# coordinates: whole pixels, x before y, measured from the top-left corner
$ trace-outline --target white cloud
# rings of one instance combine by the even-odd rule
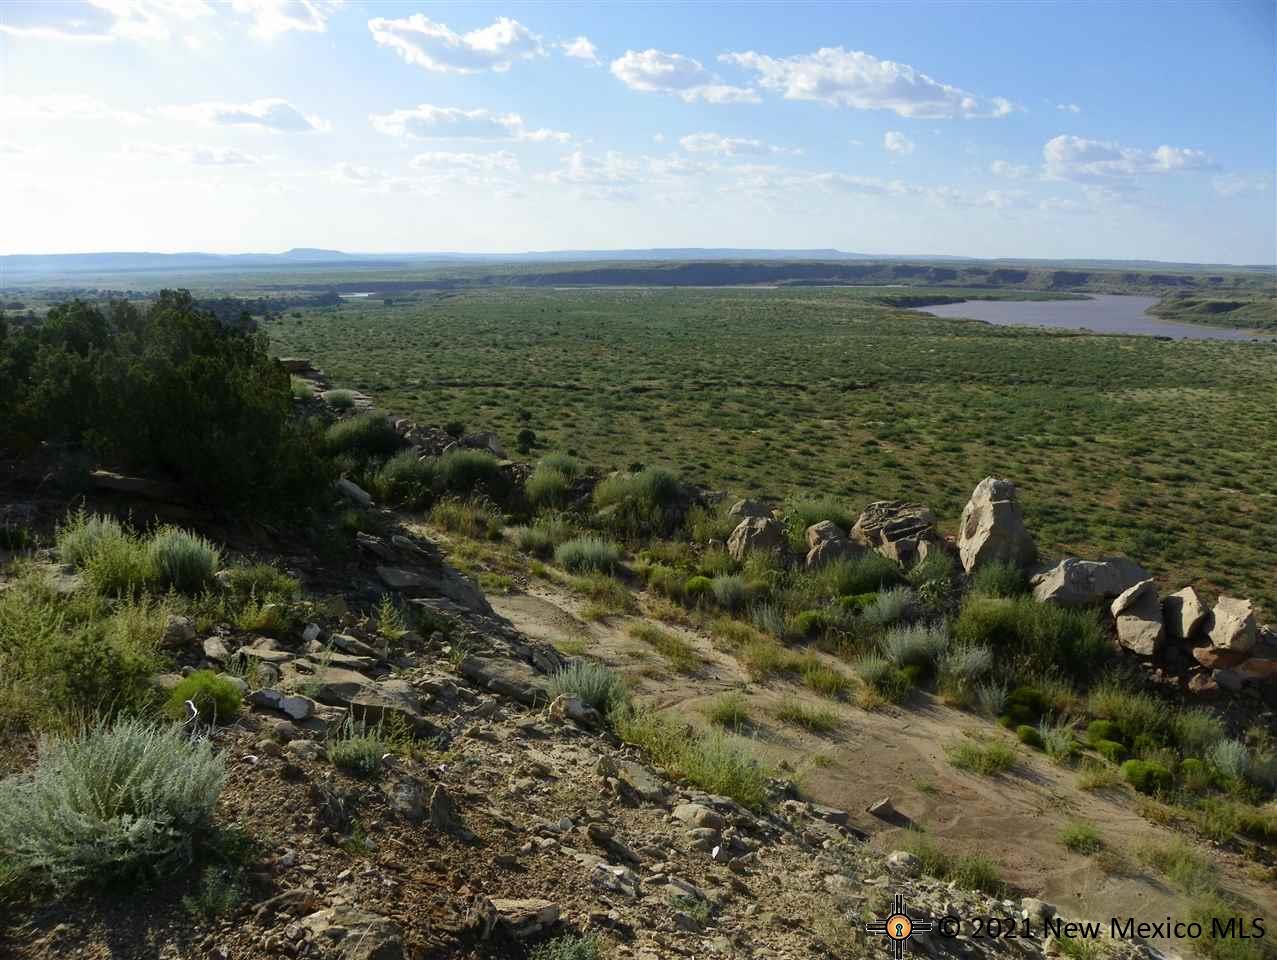
[[[544,129],[529,130],[518,114],[495,114],[485,109],[466,110],[459,108],[448,108],[422,104],[415,108],[396,110],[386,114],[371,114],[370,120],[374,128],[383,134],[419,139],[515,140],[537,142],[568,142],[571,138],[569,133]]]
[[[1145,174],[1214,169],[1215,165],[1207,154],[1199,150],[1163,145],[1152,151],[1126,147],[1112,141],[1100,141],[1061,134],[1047,142],[1043,149],[1045,173],[1048,179],[1068,180],[1083,183],[1107,185],[1111,189],[1121,189],[1120,182]]]
[[[0,34],[22,39],[90,44],[110,43],[117,39],[112,34],[106,33],[90,32],[78,29],[72,23],[65,26],[50,25],[15,26],[0,22]]]
[[[219,167],[232,167],[255,166],[263,162],[264,158],[232,148],[211,146],[189,145],[129,144],[124,149],[125,153],[145,155],[198,166]]]
[[[31,119],[46,122],[64,119],[101,120],[130,125],[135,125],[144,122],[144,118],[136,113],[118,110],[91,96],[54,94],[29,96],[9,95],[0,95],[0,117],[16,119]]]
[[[610,64],[611,73],[634,91],[672,94],[690,103],[700,99],[708,103],[758,102],[758,95],[755,90],[724,84],[698,61],[680,54],[650,49],[644,51],[628,51]]]
[[[655,143],[662,144],[665,142],[666,138],[663,133],[657,132],[659,133],[654,134],[652,138]]]
[[[884,134],[883,144],[884,149],[890,152],[902,155],[908,155],[913,153],[915,149],[915,143],[907,138],[904,134],[898,131],[889,131]]]
[[[156,112],[176,117],[190,117],[205,124],[221,126],[248,126],[284,133],[301,133],[330,130],[330,124],[315,116],[305,114],[286,100],[279,98],[266,98],[242,104],[212,102],[160,108]]]
[[[1057,105],[1057,110],[1068,112],[1074,114],[1078,114],[1082,111],[1079,105],[1072,103],[1062,103]]]
[[[586,36],[579,36],[573,40],[562,42],[558,44],[565,56],[584,61],[593,66],[599,66],[602,62],[598,54],[597,48]]]
[[[343,0],[231,0],[231,8],[238,14],[251,16],[253,20],[252,33],[268,40],[279,34],[292,31],[325,33],[328,17],[343,5]]]
[[[500,17],[487,27],[459,35],[444,24],[433,21],[420,13],[399,19],[375,18],[367,22],[375,42],[396,52],[408,63],[431,71],[471,74],[487,70],[506,72],[518,60],[530,59],[545,54],[541,38],[512,18]]]
[[[90,5],[110,15],[113,19],[108,31],[111,36],[142,42],[167,42],[176,33],[189,28],[194,21],[215,14],[214,7],[203,0],[87,0]]]
[[[482,173],[501,172],[516,173],[519,169],[518,159],[508,150],[485,154],[475,153],[429,152],[416,155],[408,164],[414,169],[431,172],[453,172]]]
[[[1249,175],[1236,173],[1229,173],[1214,177],[1211,184],[1218,195],[1225,197],[1232,197],[1247,192],[1265,192],[1270,188],[1272,177],[1268,174]]]
[[[961,89],[935,80],[908,65],[880,59],[868,53],[835,48],[821,48],[813,53],[781,58],[750,52],[724,54],[718,59],[756,72],[763,88],[782,94],[785,99],[816,101],[856,109],[885,109],[907,118],[1002,117],[1020,108],[1004,97],[995,97],[985,102]]]
[[[990,166],[990,171],[993,175],[1009,179],[1022,179],[1030,175],[1031,171],[1027,165],[1019,165],[1003,160],[996,160]]]
[[[802,151],[795,148],[786,148],[768,144],[757,139],[726,137],[714,132],[701,132],[681,137],[679,143],[685,151],[695,153],[709,153],[724,156],[781,154],[797,155]]]

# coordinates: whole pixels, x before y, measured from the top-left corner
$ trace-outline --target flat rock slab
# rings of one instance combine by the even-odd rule
[[[548,900],[536,899],[509,899],[497,898],[490,901],[497,914],[497,922],[503,926],[518,940],[533,936],[558,922],[560,911],[558,905]]]
[[[661,782],[650,770],[640,763],[629,761],[624,761],[617,764],[618,777],[632,788],[637,795],[646,802],[655,803],[659,802],[665,797],[665,788]]]
[[[534,706],[546,702],[548,698],[543,683],[543,678],[529,665],[516,660],[467,656],[462,661],[459,667],[461,674],[476,685],[499,695],[509,697],[530,706]]]
[[[312,933],[315,941],[330,946],[327,955],[346,960],[403,960],[404,952],[401,933],[396,925],[385,917],[360,911],[348,906],[338,906],[309,915],[300,921],[301,926]]]

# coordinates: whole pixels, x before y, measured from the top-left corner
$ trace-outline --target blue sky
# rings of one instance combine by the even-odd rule
[[[1272,3],[685,3],[340,3],[329,0],[107,0],[8,2],[0,6],[0,155],[5,253],[120,249],[258,251],[310,245],[363,251],[493,251],[670,246],[830,247],[868,253],[1130,258],[1253,263],[1277,262],[1276,31]]]

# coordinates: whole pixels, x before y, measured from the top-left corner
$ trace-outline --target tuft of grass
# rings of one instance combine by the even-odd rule
[[[627,708],[616,712],[613,722],[619,737],[644,749],[655,763],[673,774],[710,793],[727,796],[748,809],[762,813],[768,805],[768,779],[771,771],[757,760],[746,742],[718,730],[699,735],[689,727],[675,723],[665,716],[648,709]]]
[[[495,456],[487,452],[473,449],[458,448],[441,455],[435,462],[436,485],[442,492],[458,497],[470,497],[485,495],[495,501],[504,503],[509,493],[510,482],[507,476],[503,473]]]
[[[322,394],[323,400],[336,410],[344,410],[353,409],[355,402],[355,395],[353,391],[346,389],[331,389],[326,391]]]
[[[170,526],[160,528],[151,538],[147,545],[150,566],[156,583],[163,589],[171,589],[188,594],[198,593],[210,583],[220,563],[220,552],[204,537]]]
[[[948,647],[949,638],[943,626],[916,624],[915,625],[892,627],[880,640],[879,647],[884,657],[898,668],[919,667],[925,672],[933,670]]]
[[[187,676],[173,688],[165,705],[165,712],[172,720],[185,721],[189,715],[188,701],[193,703],[201,721],[213,724],[225,724],[231,722],[238,714],[241,704],[241,694],[234,684],[210,670],[198,670]]]
[[[1013,768],[1019,759],[1014,748],[1001,740],[982,739],[965,739],[951,743],[946,749],[946,755],[951,765],[960,770],[987,776],[1001,774]]]
[[[1090,791],[1099,790],[1110,790],[1122,787],[1125,782],[1120,772],[1116,767],[1090,759],[1086,759],[1082,762],[1077,782],[1079,789]]]
[[[594,505],[609,527],[625,536],[648,536],[669,534],[681,524],[683,518],[678,508],[682,493],[681,484],[673,473],[661,467],[647,467],[635,473],[618,473],[601,480],[593,492]]]
[[[738,523],[737,518],[727,516],[725,507],[721,505],[717,507],[693,506],[688,512],[685,525],[692,542],[704,545],[713,540],[725,543]]]
[[[1181,838],[1176,838],[1166,842],[1143,844],[1135,851],[1141,861],[1163,874],[1174,886],[1190,896],[1214,891],[1218,882],[1218,868],[1196,847],[1188,841]]]
[[[1132,742],[1140,736],[1147,736],[1160,740],[1169,727],[1170,713],[1164,702],[1147,693],[1128,689],[1115,678],[1108,678],[1092,689],[1088,696],[1088,711],[1095,716],[1115,722],[1123,733],[1125,739]]]
[[[1057,764],[1063,764],[1070,760],[1076,751],[1075,723],[1067,720],[1054,721],[1044,717],[1039,723],[1038,732],[1044,752]]]
[[[452,533],[459,534],[476,540],[498,541],[502,538],[503,520],[495,506],[487,501],[446,498],[436,503],[429,514],[430,522]]]
[[[907,676],[889,660],[884,657],[871,654],[859,656],[852,664],[853,669],[865,685],[887,701],[894,702],[904,699],[912,686]]]
[[[1081,821],[1072,821],[1060,830],[1058,837],[1059,842],[1068,850],[1085,855],[1091,855],[1099,852],[1106,847],[1098,829],[1092,824]]]
[[[840,671],[824,663],[814,655],[798,656],[794,663],[804,685],[820,695],[836,699],[845,696],[853,687],[853,681]]]
[[[620,547],[613,542],[590,536],[583,536],[561,543],[555,550],[555,562],[560,566],[574,573],[594,572],[607,574],[613,572],[620,563],[621,555]]]
[[[791,701],[786,701],[775,708],[773,714],[778,720],[800,727],[813,733],[824,734],[832,732],[840,726],[840,720],[838,714],[830,708],[813,706]]]
[[[978,683],[975,688],[975,696],[978,711],[987,718],[992,719],[1002,715],[1009,695],[1008,688],[1004,680],[991,680],[986,682]]]
[[[987,857],[976,855],[957,855],[943,850],[931,839],[916,829],[909,829],[904,832],[901,842],[901,847],[919,858],[922,872],[965,889],[979,891],[995,897],[1005,897],[1008,888],[995,863]]]
[[[178,727],[156,727],[138,720],[122,720],[113,726],[97,725],[65,739],[43,741],[37,764],[29,773],[0,782],[0,859],[12,872],[36,884],[63,890],[87,880],[170,875],[191,863],[196,845],[210,832],[213,811],[225,781],[225,765],[208,740],[193,741]]]
[[[748,598],[748,590],[745,579],[741,575],[735,574],[721,574],[711,579],[711,587],[716,603],[722,608],[729,611],[735,611],[741,609],[745,604]]]
[[[582,935],[566,934],[536,946],[529,955],[529,960],[600,960],[604,956],[602,943],[597,936],[592,934]]]
[[[1226,737],[1226,728],[1221,718],[1207,708],[1192,708],[1175,712],[1171,718],[1171,735],[1185,755],[1199,757],[1207,755],[1215,745]]]
[[[755,627],[760,631],[773,637],[780,638],[785,635],[787,621],[783,607],[774,603],[756,603],[750,609],[750,619]]]
[[[710,722],[718,726],[733,730],[739,730],[750,722],[748,698],[738,692],[728,692],[718,696],[707,705],[705,713]]]
[[[402,610],[397,606],[393,597],[387,593],[382,593],[374,610],[377,633],[388,641],[397,641],[403,638],[408,632],[408,623]]]
[[[1131,759],[1124,762],[1120,768],[1123,778],[1140,793],[1149,794],[1163,794],[1171,788],[1173,779],[1169,770],[1159,762],[1137,759]]]
[[[273,602],[288,602],[298,599],[301,589],[300,582],[271,564],[260,563],[247,566],[234,566],[227,569],[223,575],[232,594],[243,601],[252,598]]]
[[[676,671],[682,673],[693,673],[702,666],[703,660],[690,643],[680,637],[647,623],[638,622],[630,625],[628,629],[629,635],[652,646],[663,655]]]
[[[828,564],[815,574],[815,581],[824,594],[830,598],[873,593],[901,582],[901,572],[894,562],[875,552],[868,552],[859,556],[842,559]]]
[[[598,711],[605,716],[628,701],[629,693],[621,676],[603,664],[595,661],[579,660],[557,672],[550,680],[548,691],[551,700],[562,694],[575,695],[586,705]]]
[[[59,525],[55,534],[55,548],[60,561],[78,568],[83,568],[105,543],[124,539],[128,536],[123,526],[112,517],[105,515],[89,514],[82,508],[68,514],[64,522]]]
[[[363,777],[373,776],[380,770],[383,756],[392,751],[391,743],[384,737],[380,725],[371,729],[364,724],[356,722],[348,716],[336,732],[329,737],[325,750],[328,759],[336,766],[356,776]]]
[[[897,623],[909,616],[914,600],[913,592],[908,587],[895,587],[880,591],[872,602],[865,606],[861,613],[861,621],[871,626],[884,627]]]
[[[308,401],[314,398],[315,392],[311,384],[301,379],[294,376],[290,376],[290,392],[293,399],[303,401]]]

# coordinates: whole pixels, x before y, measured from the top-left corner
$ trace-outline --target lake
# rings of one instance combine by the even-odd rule
[[[971,318],[997,325],[1014,325],[1069,329],[1084,329],[1098,333],[1127,334],[1197,339],[1244,340],[1257,338],[1253,331],[1175,322],[1147,315],[1146,309],[1159,301],[1157,297],[1126,295],[1095,295],[1086,300],[1021,301],[1001,300],[978,300],[916,308],[939,317]]]

